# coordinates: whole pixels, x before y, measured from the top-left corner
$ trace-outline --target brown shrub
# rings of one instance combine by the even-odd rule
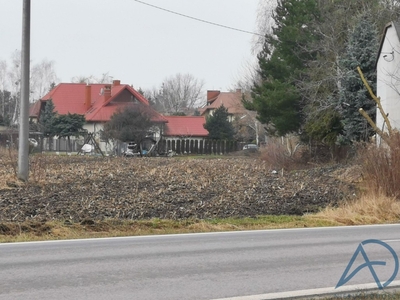
[[[308,166],[308,161],[305,157],[305,152],[307,152],[304,146],[301,146],[296,142],[291,141],[278,138],[270,139],[267,144],[260,149],[260,159],[264,161],[271,169],[280,170],[289,170],[302,169]]]
[[[374,144],[365,145],[360,147],[358,152],[363,174],[365,181],[365,187],[367,191],[377,194],[382,194],[388,197],[393,197],[400,198],[400,133],[396,133],[391,136],[389,143],[379,147]]]

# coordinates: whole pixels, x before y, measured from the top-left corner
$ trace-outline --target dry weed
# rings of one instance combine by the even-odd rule
[[[7,183],[12,182],[16,180],[17,168],[17,151],[12,149],[0,147],[0,189],[10,188],[9,187]]]
[[[270,166],[271,169],[280,170],[292,170],[304,168],[305,164],[302,157],[303,148],[296,144],[290,143],[288,140],[276,138],[270,140],[267,144],[260,149],[260,159]]]
[[[388,197],[381,194],[371,193],[362,195],[359,199],[347,201],[337,208],[329,207],[318,213],[312,216],[308,216],[308,218],[315,218],[333,221],[343,225],[354,225],[377,224],[398,222],[400,215],[400,202],[394,197]]]
[[[389,197],[400,197],[400,133],[396,133],[390,137],[389,144],[378,147],[374,144],[361,147],[360,146],[359,155],[366,186],[370,192],[383,194]]]

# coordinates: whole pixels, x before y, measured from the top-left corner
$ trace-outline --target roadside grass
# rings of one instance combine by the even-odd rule
[[[262,216],[255,218],[235,218],[221,219],[199,220],[194,219],[180,220],[169,220],[157,219],[128,221],[112,220],[98,221],[86,220],[80,223],[73,223],[69,221],[54,221],[38,223],[31,222],[19,223],[0,223],[0,242],[18,242],[69,239],[98,238],[105,237],[137,236],[144,235],[174,234],[189,233],[214,232],[271,229],[294,228],[315,227],[334,226],[340,224],[321,219],[310,219],[306,216]]]
[[[307,216],[310,219],[324,220],[342,225],[358,225],[377,224],[398,223],[400,219],[400,201],[394,197],[389,197],[379,193],[365,193],[356,199],[343,202],[339,207],[328,207],[316,214]]]

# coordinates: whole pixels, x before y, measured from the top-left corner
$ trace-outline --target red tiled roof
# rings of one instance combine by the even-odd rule
[[[216,109],[223,105],[227,109],[229,114],[238,114],[245,113],[245,109],[241,101],[242,99],[242,93],[240,89],[235,92],[221,92],[217,95],[216,91],[212,91],[214,97],[209,99],[208,100],[209,105],[205,106],[201,112],[202,116],[207,112],[205,111]]]
[[[163,116],[150,107],[147,99],[142,95],[130,86],[125,84],[118,84],[90,84],[90,105],[85,104],[87,83],[61,83],[57,86],[40,100],[42,102],[52,99],[55,107],[55,111],[60,114],[74,113],[84,115],[87,122],[107,122],[118,109],[123,107],[130,103],[135,102],[143,104],[154,122],[167,122]],[[35,103],[30,112],[31,117],[38,117],[40,112],[40,104]],[[111,96],[107,99],[105,94],[106,86],[111,86]]]
[[[208,131],[204,128],[205,120],[204,116],[163,116],[169,122],[165,126],[164,135],[167,136],[204,137],[208,136]]]
[[[38,101],[30,105],[29,110],[29,117],[37,117],[39,115],[41,107],[41,101]]]

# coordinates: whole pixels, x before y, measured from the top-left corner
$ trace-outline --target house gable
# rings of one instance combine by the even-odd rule
[[[230,117],[230,121],[232,121],[235,115],[242,115],[246,113],[246,111],[242,103],[242,92],[239,88],[234,92],[207,91],[207,104],[201,112],[201,115],[206,117],[213,114],[214,110],[215,110],[223,105],[227,110]]]
[[[134,104],[143,103],[139,99],[134,96],[128,89],[124,88],[122,91],[112,98],[112,99],[109,103],[109,104],[128,103],[136,103]]]
[[[379,49],[379,50],[376,62],[377,78],[377,95],[381,100],[381,104],[384,111],[389,114],[388,117],[392,127],[400,129],[400,50],[400,24],[396,22],[390,22],[385,26]],[[385,130],[387,127],[381,114],[377,112],[376,123],[379,128]]]

